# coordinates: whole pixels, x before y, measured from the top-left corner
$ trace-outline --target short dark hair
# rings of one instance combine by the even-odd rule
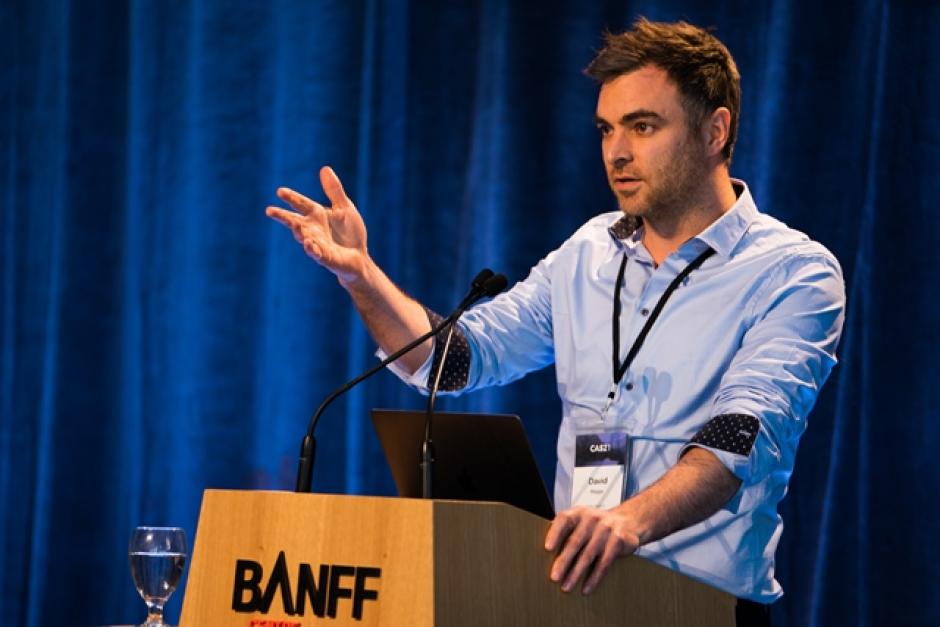
[[[707,31],[683,21],[672,23],[652,22],[640,16],[634,23],[631,29],[619,34],[605,33],[603,47],[584,71],[586,75],[602,84],[619,76],[650,65],[661,68],[677,86],[681,95],[682,103],[693,129],[701,127],[707,117],[719,107],[726,107],[731,115],[728,139],[723,149],[725,161],[730,162],[737,134],[740,111],[740,77],[735,62],[724,44]]]

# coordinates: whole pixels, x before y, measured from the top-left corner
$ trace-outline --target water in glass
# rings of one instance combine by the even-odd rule
[[[131,552],[129,556],[131,573],[138,591],[145,601],[160,601],[165,603],[175,589],[182,574],[186,558],[186,554],[180,553],[158,552],[153,553],[139,552]]]
[[[186,557],[185,532],[179,528],[149,527],[138,527],[132,535],[129,545],[129,563],[132,576],[138,591],[148,606],[148,615],[143,627],[162,627],[166,625],[163,619],[163,607],[179,582],[184,568]]]

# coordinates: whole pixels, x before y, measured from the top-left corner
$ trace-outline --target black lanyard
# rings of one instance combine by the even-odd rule
[[[641,347],[653,325],[664,307],[667,300],[689,274],[703,264],[716,251],[709,247],[680,272],[672,281],[660,298],[633,344],[625,360],[620,363],[620,327],[621,305],[621,290],[628,258],[624,253],[618,273],[613,302],[613,349],[612,353],[613,371],[613,381],[602,416],[606,413],[614,401],[619,384]]]

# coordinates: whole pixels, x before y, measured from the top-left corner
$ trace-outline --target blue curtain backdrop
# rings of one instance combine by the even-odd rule
[[[597,88],[581,75],[604,28],[621,29],[637,15],[713,25],[736,57],[744,80],[741,137],[731,172],[749,182],[761,209],[809,233],[836,252],[845,269],[850,303],[840,363],[813,413],[783,509],[786,527],[778,555],[778,574],[787,594],[773,609],[778,625],[923,625],[940,623],[940,549],[937,452],[940,441],[940,305],[934,294],[940,247],[935,204],[940,192],[940,5],[936,1],[786,2],[603,2],[572,4],[505,2],[301,2],[26,0],[0,4],[2,203],[0,413],[0,624],[79,625],[140,621],[143,610],[127,574],[126,543],[131,528],[143,523],[184,525],[192,541],[204,488],[292,488],[299,441],[312,408],[334,387],[372,362],[374,346],[332,276],[305,257],[288,233],[262,215],[278,184],[320,195],[315,170],[333,164],[370,226],[370,250],[396,282],[437,310],[449,310],[479,267],[491,266],[517,279],[590,216],[616,207],[602,172],[592,117]],[[423,401],[384,373],[338,402],[322,420],[315,490],[361,494],[392,494],[393,486],[366,413],[373,406],[418,407]],[[440,402],[443,407],[521,413],[549,483],[559,410],[550,369],[503,389]],[[168,614],[176,619],[182,594],[177,593]]]

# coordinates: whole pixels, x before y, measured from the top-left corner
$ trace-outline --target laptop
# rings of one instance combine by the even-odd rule
[[[440,499],[504,502],[547,519],[554,518],[554,510],[520,419],[514,415],[435,412],[432,425],[435,460],[433,475],[433,498]],[[422,411],[374,409],[371,413],[373,423],[401,497],[421,498],[420,454],[424,438],[426,412]]]

